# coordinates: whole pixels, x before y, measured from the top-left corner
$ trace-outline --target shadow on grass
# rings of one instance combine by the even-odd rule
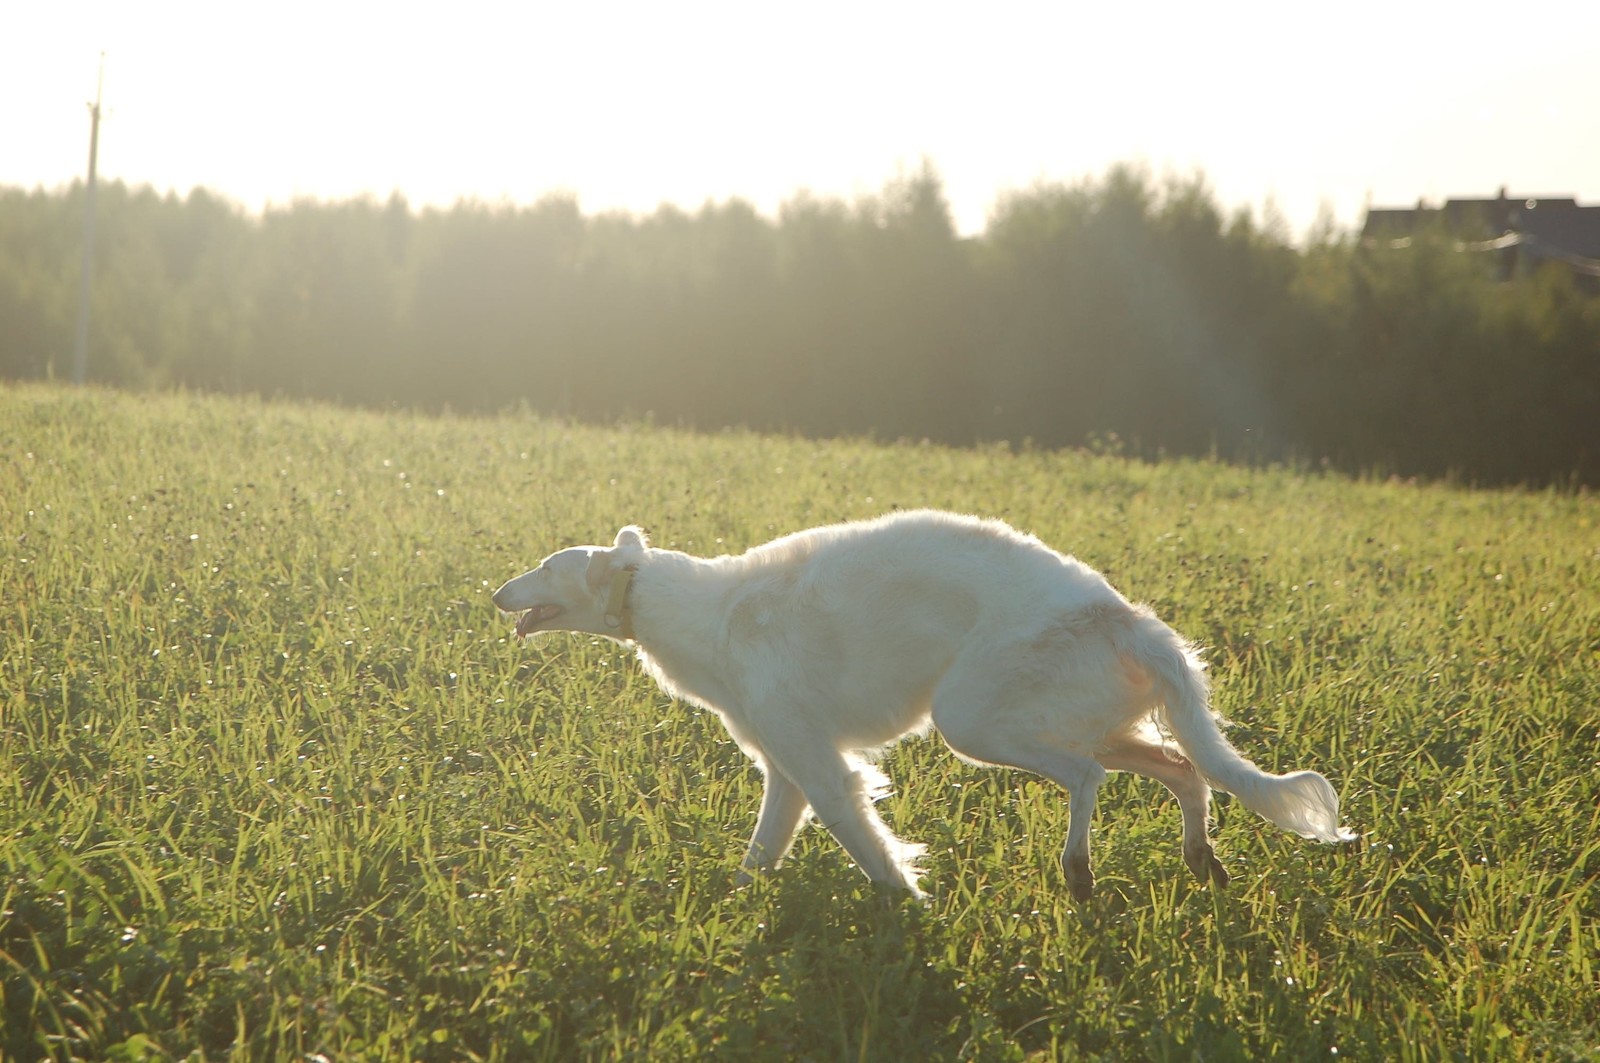
[[[731,1015],[718,1051],[770,1058],[951,1058],[966,1038],[964,1016],[967,1009],[956,970],[947,960],[928,909],[900,892],[879,889],[854,881],[851,870],[790,866],[776,879],[756,885],[753,900],[763,915],[745,952],[746,978],[758,979],[759,1004]]]

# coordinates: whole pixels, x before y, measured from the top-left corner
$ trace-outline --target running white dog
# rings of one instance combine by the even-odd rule
[[[503,611],[519,612],[518,637],[550,629],[585,632],[634,643],[641,663],[669,693],[715,711],[765,776],[765,790],[744,866],[753,871],[779,865],[809,807],[871,879],[919,895],[918,846],[897,839],[872,808],[888,782],[865,758],[902,736],[935,726],[958,755],[975,763],[1018,767],[1053,779],[1070,793],[1069,827],[1061,860],[1072,896],[1086,901],[1093,887],[1088,838],[1097,789],[1109,770],[1133,771],[1162,781],[1181,803],[1185,863],[1199,879],[1221,886],[1229,880],[1208,842],[1210,785],[1231,793],[1247,807],[1284,829],[1328,843],[1354,839],[1339,823],[1337,795],[1318,773],[1266,774],[1236,752],[1220,732],[1197,651],[1144,607],[1130,604],[1096,570],[998,522],[923,510],[799,532],[737,555],[707,559],[650,547],[639,528],[624,527],[611,547],[566,548],[498,589],[492,600]]]

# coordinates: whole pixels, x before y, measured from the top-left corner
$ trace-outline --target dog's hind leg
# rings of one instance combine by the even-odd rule
[[[953,748],[967,757],[988,763],[1020,768],[1051,779],[1069,792],[1069,820],[1067,837],[1060,856],[1060,862],[1071,894],[1079,903],[1088,901],[1092,895],[1095,882],[1091,867],[1089,837],[1099,788],[1107,773],[1093,758],[1043,746],[985,746],[979,751],[951,743]]]
[[[1093,756],[1071,750],[1058,732],[1061,713],[1052,706],[1050,692],[1011,692],[982,667],[951,673],[936,691],[933,700],[933,722],[951,748],[963,757],[979,763],[1019,768],[1049,778],[1068,790],[1070,812],[1067,838],[1060,857],[1071,895],[1080,902],[1086,902],[1093,893],[1094,880],[1090,860],[1089,835],[1099,787],[1107,777],[1104,769]]]
[[[1032,749],[1016,749],[1002,762],[1052,779],[1067,790],[1069,795],[1069,817],[1068,834],[1061,853],[1060,860],[1071,895],[1080,903],[1088,901],[1092,895],[1095,881],[1091,866],[1089,836],[1099,788],[1106,776],[1104,769],[1093,758],[1038,746]]]
[[[791,846],[796,832],[808,808],[808,801],[803,791],[777,768],[769,764],[763,764],[765,786],[756,827],[743,863],[746,871],[770,870],[778,866]],[[741,874],[740,882],[749,881],[749,874]]]
[[[1109,770],[1130,771],[1158,780],[1176,796],[1182,813],[1183,829],[1182,849],[1186,865],[1198,880],[1220,887],[1228,885],[1229,875],[1216,858],[1208,837],[1209,824],[1210,788],[1187,759],[1170,754],[1161,747],[1129,738],[1096,756],[1100,763]]]
[[[1092,761],[1084,762],[1084,758],[1073,756],[1060,766],[1065,770],[1051,771],[1048,766],[1042,772],[1067,788],[1069,792],[1069,830],[1060,858],[1071,895],[1080,903],[1087,902],[1093,894],[1094,880],[1090,859],[1089,835],[1099,787],[1105,777],[1104,771]]]
[[[1094,758],[1051,746],[1047,735],[1025,741],[1008,738],[1002,728],[960,727],[946,713],[942,721],[936,697],[935,721],[947,743],[963,757],[986,764],[1020,768],[1051,779],[1067,790],[1069,795],[1069,821],[1067,838],[1060,857],[1071,895],[1080,902],[1086,902],[1093,893],[1094,879],[1090,862],[1089,837],[1098,789],[1106,777],[1105,769]],[[962,713],[961,721],[976,724],[980,722],[977,716]]]

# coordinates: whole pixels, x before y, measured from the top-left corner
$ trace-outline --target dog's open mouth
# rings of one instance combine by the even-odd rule
[[[533,606],[519,617],[516,624],[515,633],[518,638],[525,638],[536,631],[542,625],[558,616],[562,611],[561,606],[553,604]]]

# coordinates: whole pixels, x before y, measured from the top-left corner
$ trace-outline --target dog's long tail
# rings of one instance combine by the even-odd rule
[[[1282,775],[1267,773],[1239,754],[1224,737],[1209,704],[1209,685],[1196,651],[1156,617],[1141,608],[1128,618],[1123,637],[1116,640],[1119,652],[1133,659],[1155,682],[1164,702],[1162,717],[1186,755],[1210,785],[1235,795],[1245,806],[1281,828],[1311,839],[1329,843],[1352,841],[1358,836],[1340,825],[1337,793],[1326,779],[1315,771],[1298,771]]]

